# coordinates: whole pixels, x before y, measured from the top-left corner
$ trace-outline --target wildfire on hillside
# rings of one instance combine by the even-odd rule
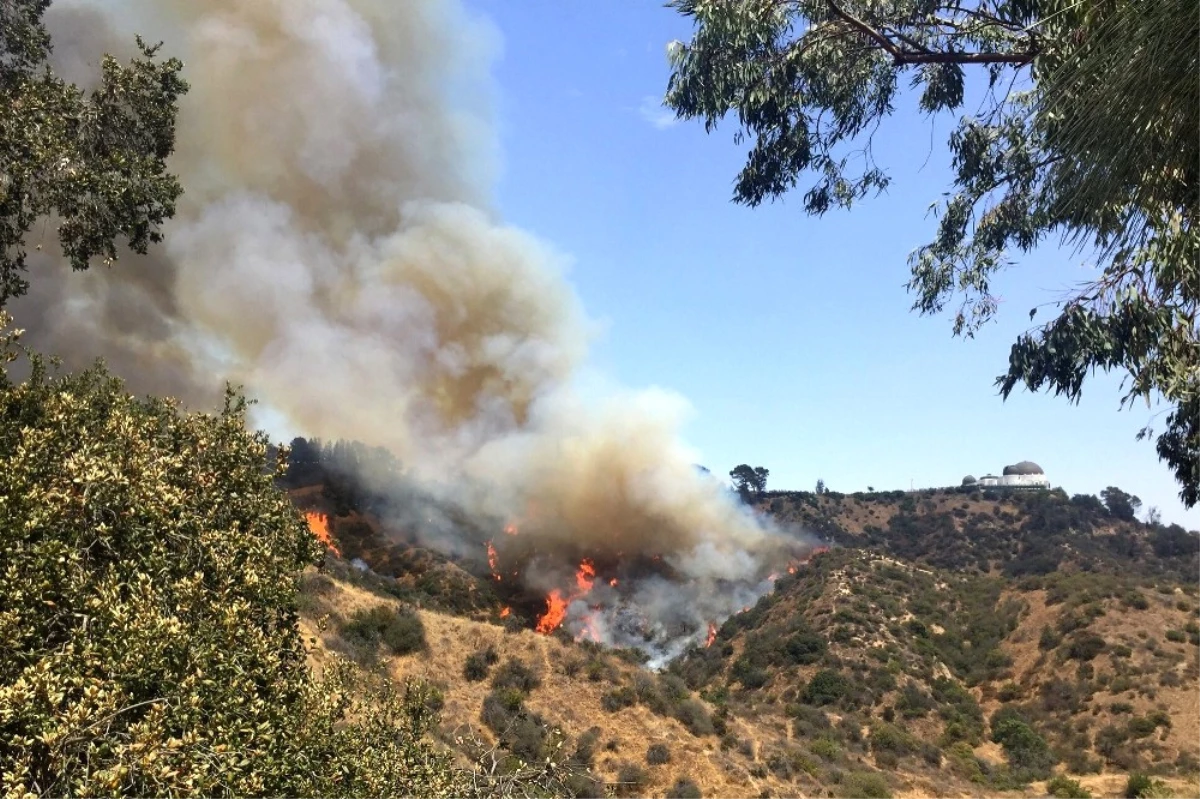
[[[341,557],[342,553],[338,546],[334,542],[330,531],[329,520],[327,515],[314,511],[309,511],[305,513],[305,518],[312,534],[328,548],[334,552],[337,556]]]
[[[711,569],[720,556],[703,550],[693,554],[700,566],[677,553],[609,551],[595,545],[580,548],[570,541],[557,541],[525,518],[496,524],[493,536],[480,538],[479,563],[495,581],[499,601],[496,609],[502,619],[513,617],[529,619],[533,630],[546,636],[561,630],[577,641],[589,641],[611,646],[640,648],[651,656],[650,664],[663,664],[692,646],[712,647],[722,620],[740,609],[748,610],[785,575],[798,573],[798,568],[824,549],[801,537],[777,550],[774,557],[756,559],[743,578],[704,578],[696,582],[706,564]]]

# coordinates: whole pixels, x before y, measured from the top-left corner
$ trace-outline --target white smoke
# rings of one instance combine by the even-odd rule
[[[138,390],[175,393],[195,408],[209,405],[224,379],[239,383],[309,436],[360,440],[389,448],[417,474],[447,488],[456,502],[483,516],[520,519],[521,535],[534,541],[544,564],[569,551],[661,556],[681,579],[642,577],[620,591],[595,623],[610,643],[638,643],[621,625],[617,607],[635,608],[660,654],[665,641],[687,641],[769,589],[762,576],[791,544],[734,506],[714,482],[698,475],[677,431],[686,403],[661,391],[617,394],[596,406],[581,396],[574,378],[586,352],[588,323],[563,273],[565,258],[531,235],[499,223],[489,204],[497,147],[490,116],[491,65],[500,48],[495,30],[453,0],[59,0],[48,15],[59,67],[68,79],[85,82],[104,51],[126,56],[137,32],[184,60],[191,91],[182,101],[177,152],[171,163],[186,189],[164,244],[148,258],[126,257],[114,268],[73,275],[47,255],[33,265],[33,293],[13,308],[35,344],[77,363],[101,355]],[[575,603],[568,627],[594,615],[594,599]],[[527,580],[552,583],[556,569],[531,565]],[[569,575],[575,564],[559,558],[558,571]]]

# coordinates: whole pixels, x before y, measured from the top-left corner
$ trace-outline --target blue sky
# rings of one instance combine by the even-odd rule
[[[1002,403],[992,382],[1005,368],[1010,343],[1029,325],[1028,311],[1085,277],[1084,256],[1047,249],[1029,257],[995,284],[1003,300],[999,317],[973,340],[953,339],[948,316],[921,317],[909,310],[907,253],[929,239],[934,223],[926,209],[949,185],[945,140],[953,119],[932,122],[907,108],[875,138],[876,154],[894,179],[887,194],[817,220],[802,214],[799,195],[752,210],[730,203],[732,182],[742,164],[743,148],[734,145],[732,123],[706,135],[700,122],[673,123],[657,103],[667,84],[666,42],[689,37],[688,21],[656,2],[566,3],[548,0],[467,0],[496,25],[505,43],[495,71],[503,164],[496,200],[505,219],[542,237],[572,259],[570,277],[590,316],[605,324],[592,352],[592,365],[629,387],[660,386],[687,396],[696,411],[684,434],[709,468],[722,475],[743,461],[771,469],[770,488],[811,489],[819,477],[838,491],[950,485],[1027,458],[1041,464],[1052,482],[1075,494],[1117,485],[1161,510],[1165,521],[1200,529],[1200,508],[1185,512],[1168,469],[1158,461],[1152,443],[1134,437],[1162,408],[1119,410],[1119,378],[1101,375],[1086,384],[1081,404],[1023,390]]]

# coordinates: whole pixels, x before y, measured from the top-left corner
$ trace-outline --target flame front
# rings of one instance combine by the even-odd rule
[[[341,557],[342,553],[333,540],[329,528],[329,520],[327,516],[315,511],[309,511],[305,513],[305,518],[312,534],[328,548],[334,552],[337,556]]]
[[[580,595],[586,594],[591,591],[596,573],[593,563],[590,559],[584,559],[581,563],[576,573],[576,580]]]
[[[497,572],[498,564],[498,554],[491,540],[486,542],[487,553],[487,557],[489,568],[496,581],[501,581],[501,575]]]
[[[500,618],[504,618],[508,617],[511,613],[511,608],[508,606],[504,606],[501,610],[499,614]]]
[[[536,628],[537,632],[548,634],[559,627],[565,619],[568,607],[571,602],[588,594],[592,589],[596,576],[595,566],[592,560],[585,558],[581,562],[576,572],[576,590],[565,597],[559,589],[554,589],[546,598],[547,610],[538,620]],[[589,621],[586,626],[594,640],[599,640]]]
[[[711,647],[715,640],[717,635],[717,627],[713,622],[709,622],[707,636],[705,644],[705,648]]]
[[[546,598],[547,610],[538,620],[536,628],[537,633],[549,634],[560,625],[565,618],[569,602],[563,598],[559,590],[555,588]]]

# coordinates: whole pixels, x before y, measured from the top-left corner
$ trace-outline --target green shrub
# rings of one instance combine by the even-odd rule
[[[1056,761],[1045,739],[1018,713],[1010,708],[1005,707],[995,713],[991,722],[993,741],[1002,745],[1010,766],[1020,779],[1027,778],[1043,778],[1049,775],[1050,769]]]
[[[427,648],[423,624],[416,613],[408,609],[395,610],[384,604],[357,611],[339,630],[341,637],[359,656],[368,660],[372,659],[381,644],[394,654],[403,655]]]
[[[711,715],[705,706],[700,701],[689,699],[680,703],[675,710],[675,716],[690,733],[698,737],[711,735],[716,732]]]
[[[492,665],[498,661],[498,656],[493,646],[489,645],[486,649],[475,652],[468,656],[464,664],[464,677],[469,681],[477,682],[486,679]]]
[[[1061,775],[1055,777],[1047,782],[1046,790],[1050,796],[1056,799],[1091,799],[1091,794],[1079,782]]]
[[[513,688],[528,694],[541,685],[541,679],[532,668],[518,659],[510,658],[499,668],[493,677],[491,685],[494,689]]]
[[[827,737],[821,737],[812,741],[809,747],[812,752],[825,760],[833,762],[839,760],[842,755],[842,750],[838,743],[831,738]]]
[[[624,686],[604,693],[601,697],[601,705],[604,710],[608,712],[613,713],[636,704],[636,696],[632,688],[628,686]]]
[[[1123,795],[1126,799],[1142,799],[1152,792],[1157,781],[1152,780],[1146,775],[1137,773],[1129,775]]]
[[[1182,643],[1186,640],[1186,636],[1183,631],[1175,629],[1170,629],[1166,631],[1165,636],[1168,641],[1178,643]]]
[[[891,724],[882,723],[871,728],[870,741],[872,751],[877,753],[888,752],[898,756],[912,754],[918,751],[919,745],[917,739],[907,732]]]
[[[656,743],[650,745],[647,750],[646,757],[646,762],[650,765],[655,766],[665,764],[671,762],[671,755],[669,747],[664,743]]]
[[[843,675],[833,670],[825,669],[816,673],[806,686],[802,695],[805,702],[815,705],[823,705],[835,703],[849,692],[849,683]]]
[[[666,794],[667,799],[702,799],[703,794],[697,784],[693,781],[689,779],[680,777],[676,781]]]
[[[619,767],[615,788],[619,797],[638,797],[644,794],[643,788],[649,782],[649,774],[644,768],[632,763],[625,763]]]
[[[318,680],[310,673],[297,623],[298,575],[323,555],[303,519],[274,483],[281,475],[268,460],[268,438],[247,431],[246,402],[231,393],[218,415],[184,413],[173,401],[134,398],[100,366],[76,375],[57,376],[35,355],[25,383],[12,383],[7,370],[14,339],[0,331],[0,485],[0,778],[0,795],[373,795],[466,796],[472,789],[464,774],[424,739],[436,722],[427,689],[415,683],[400,687],[333,656]]]
[[[850,799],[889,799],[892,795],[886,779],[881,774],[866,772],[855,772],[846,775],[839,787],[839,795]]]
[[[577,738],[572,760],[578,764],[589,768],[594,765],[596,748],[602,731],[599,727],[593,726],[583,733]]]
[[[1105,649],[1106,643],[1103,638],[1093,633],[1085,632],[1074,636],[1068,645],[1067,658],[1084,661],[1088,661],[1094,658]]]

